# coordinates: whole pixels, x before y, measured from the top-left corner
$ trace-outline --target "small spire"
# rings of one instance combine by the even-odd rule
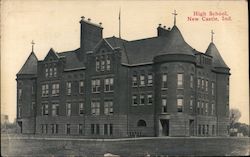
[[[31,45],[32,43],[32,52],[34,52],[34,44],[35,44],[33,40],[32,39]]]
[[[119,38],[121,38],[121,8],[119,8]]]
[[[214,34],[213,30],[211,30],[211,42],[213,42],[213,36],[215,33]]]
[[[178,14],[177,15],[176,10],[174,10],[174,13],[172,13],[174,16],[174,27],[176,24],[176,17]]]

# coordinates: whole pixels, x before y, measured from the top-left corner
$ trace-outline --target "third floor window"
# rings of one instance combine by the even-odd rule
[[[92,92],[95,93],[99,93],[100,91],[100,79],[96,79],[92,80],[91,84],[92,82]]]
[[[183,75],[184,74],[181,73],[177,74],[177,88],[183,88]]]
[[[105,89],[104,87],[105,91],[113,91],[114,87],[114,79],[112,78],[106,78],[105,81]]]
[[[47,97],[49,94],[49,85],[48,84],[44,84],[43,86],[42,84],[42,97]]]

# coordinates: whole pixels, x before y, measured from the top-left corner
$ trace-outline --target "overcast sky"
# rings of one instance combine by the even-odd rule
[[[16,74],[20,69],[31,52],[31,41],[35,40],[35,53],[40,61],[43,59],[51,47],[58,52],[76,49],[80,44],[80,17],[83,16],[90,18],[93,23],[103,22],[104,32],[104,37],[118,36],[118,22],[119,8],[121,8],[121,29],[122,38],[128,40],[132,40],[156,36],[156,29],[159,23],[168,27],[173,27],[173,17],[171,13],[175,10],[177,11],[177,26],[180,30],[186,42],[199,51],[205,52],[210,42],[211,37],[210,32],[212,28],[215,33],[214,38],[214,42],[220,52],[226,63],[231,69],[230,86],[230,108],[239,108],[242,113],[241,122],[249,123],[248,58],[248,48],[247,1],[236,2],[232,1],[180,1],[176,2],[166,1],[99,1],[73,1],[25,0],[15,1],[3,0],[1,8],[1,108],[1,112],[9,115],[11,120],[15,119],[16,111]],[[188,21],[188,17],[193,17],[194,11],[206,12],[208,17],[209,11],[216,12],[227,12],[227,17],[231,16],[231,21],[201,21]]]

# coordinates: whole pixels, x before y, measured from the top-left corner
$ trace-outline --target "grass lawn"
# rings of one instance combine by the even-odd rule
[[[6,138],[1,138],[1,155],[6,156],[65,156],[82,156],[93,157],[103,156],[103,154],[109,152],[113,154],[117,154],[123,157],[135,156],[142,157],[147,153],[148,153],[152,156],[168,155],[173,156],[179,155],[180,156],[222,156],[226,155],[229,156],[249,155],[250,147],[250,138],[183,138],[159,138],[145,139],[114,141],[93,141],[62,139],[35,139],[21,138],[23,139],[13,138],[9,140]]]

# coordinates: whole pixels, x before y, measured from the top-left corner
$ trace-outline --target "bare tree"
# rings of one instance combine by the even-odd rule
[[[230,118],[229,116],[230,120],[230,128],[234,128],[234,125],[237,121],[238,123],[238,119],[239,120],[241,116],[241,111],[240,113],[239,109],[235,108],[231,108],[233,109],[230,109]]]

